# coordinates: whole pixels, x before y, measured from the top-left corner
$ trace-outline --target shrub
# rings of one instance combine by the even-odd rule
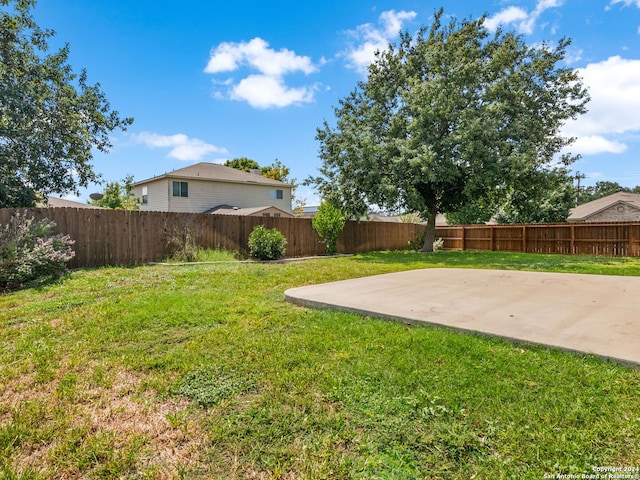
[[[426,235],[426,230],[422,230],[415,235],[414,238],[409,240],[408,242],[411,249],[416,252],[420,252],[424,244],[425,239]],[[444,239],[439,238],[434,240],[433,245],[433,251],[435,252],[442,251],[444,247]]]
[[[249,237],[248,245],[250,251],[250,255],[254,258],[262,260],[276,260],[284,257],[286,251],[285,247],[287,241],[283,234],[276,229],[267,229],[261,225],[254,228]]]
[[[426,230],[422,230],[417,232],[414,236],[414,238],[409,240],[408,242],[409,246],[413,251],[418,252],[421,250],[424,244],[425,239],[426,235]]]
[[[317,213],[312,220],[312,225],[320,237],[322,242],[325,246],[328,255],[335,255],[337,252],[337,245],[339,236],[343,229],[345,224],[346,218],[341,210],[329,203],[324,203],[320,205]]]
[[[18,288],[29,282],[54,278],[59,278],[66,270],[66,264],[75,254],[71,247],[75,242],[67,235],[51,235],[56,223],[45,219],[35,222],[34,218],[16,213],[0,231],[0,289],[7,290]]]

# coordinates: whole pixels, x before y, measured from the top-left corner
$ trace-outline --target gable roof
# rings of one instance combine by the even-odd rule
[[[622,203],[626,204],[640,211],[640,194],[636,194],[624,192],[619,192],[614,194],[594,200],[578,206],[571,210],[568,221],[575,221],[585,219],[603,211],[617,204]]]
[[[271,206],[264,206],[243,208],[235,207],[228,205],[220,205],[208,210],[204,213],[212,214],[231,215],[248,216],[256,214],[268,209],[273,209],[277,210],[287,217],[292,216],[291,214],[277,207]]]
[[[255,184],[285,187],[291,187],[291,185],[280,181],[264,177],[258,174],[245,172],[237,169],[218,164],[206,162],[199,163],[141,181],[135,183],[136,186],[163,178],[180,178],[196,180],[207,180],[234,183]]]
[[[66,207],[69,208],[80,208],[99,209],[103,209],[103,207],[64,199],[61,198],[48,196],[46,202],[40,202],[36,205],[37,207],[62,208]]]

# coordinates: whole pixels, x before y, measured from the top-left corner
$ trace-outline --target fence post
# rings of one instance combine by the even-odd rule
[[[526,243],[526,225],[523,225],[522,230],[522,252],[525,253],[527,252]]]
[[[490,227],[490,251],[495,251],[495,236],[494,231],[495,233],[495,228],[492,224]]]
[[[462,251],[465,251],[466,249],[466,227],[462,226]]]
[[[638,245],[636,235],[636,225],[627,225],[628,233],[627,238],[628,236],[628,251],[629,256],[634,257],[638,256]]]
[[[571,223],[570,228],[570,252],[571,254],[575,254],[575,225]]]

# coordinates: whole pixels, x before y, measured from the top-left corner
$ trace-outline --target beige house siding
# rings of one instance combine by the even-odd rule
[[[640,221],[640,210],[628,204],[623,203],[619,203],[588,217],[583,220],[586,222],[619,222]]]
[[[201,213],[221,204],[226,204],[244,208],[267,205],[271,205],[287,212],[291,213],[291,187],[221,182],[213,180],[197,180],[181,177],[172,178],[168,177],[134,187],[134,194],[142,199],[143,187],[147,186],[148,203],[141,205],[141,210],[195,213]],[[188,197],[173,197],[173,181],[188,182]],[[271,191],[282,190],[282,199],[272,198]]]
[[[166,178],[164,178],[150,182],[144,185],[135,186],[132,193],[141,200],[140,210],[145,211],[169,211],[169,197],[168,193],[169,189],[169,184]],[[146,186],[147,193],[147,204],[142,204],[143,191]]]

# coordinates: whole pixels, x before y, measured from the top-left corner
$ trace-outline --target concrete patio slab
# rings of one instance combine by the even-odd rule
[[[285,298],[292,303],[312,308],[333,309],[416,324],[431,324],[461,330],[503,337],[510,340],[539,344],[551,347],[595,355],[636,366],[640,366],[640,277],[632,277],[491,270],[434,268],[387,274],[290,289],[285,292]]]

